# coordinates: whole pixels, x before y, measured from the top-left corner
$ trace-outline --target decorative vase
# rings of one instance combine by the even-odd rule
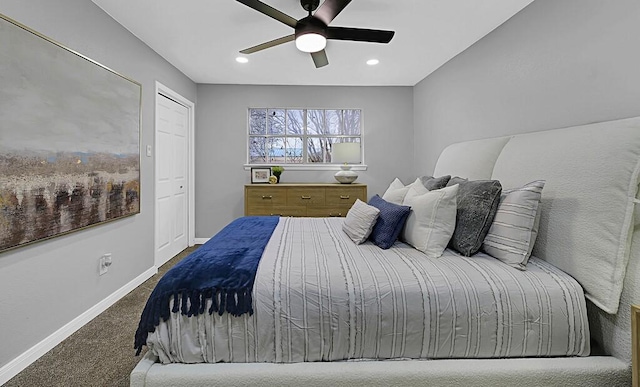
[[[280,182],[280,178],[281,174],[279,173],[275,173],[273,174],[276,178],[276,183],[279,183]]]
[[[359,176],[355,172],[351,170],[351,165],[345,164],[344,164],[340,166],[341,170],[337,172],[334,176],[336,180],[343,184],[350,184],[354,182],[357,178]]]

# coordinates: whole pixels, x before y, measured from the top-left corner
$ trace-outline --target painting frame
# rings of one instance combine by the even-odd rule
[[[142,84],[115,71],[0,13],[0,81],[4,86],[0,92],[0,139],[0,254],[28,245],[139,214],[141,207],[141,162]]]
[[[254,184],[262,184],[269,183],[269,178],[271,175],[271,168],[267,167],[252,167],[251,170],[251,183]]]

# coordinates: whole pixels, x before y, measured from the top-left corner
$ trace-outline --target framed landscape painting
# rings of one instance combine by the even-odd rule
[[[140,213],[140,151],[141,85],[87,58],[0,14],[0,252],[88,227]]]

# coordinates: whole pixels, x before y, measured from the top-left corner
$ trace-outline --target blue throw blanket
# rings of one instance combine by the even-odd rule
[[[216,312],[222,315],[225,311],[235,316],[247,313],[253,314],[252,301],[252,291],[259,262],[263,252],[279,220],[278,217],[254,217],[241,217],[233,221],[207,242],[172,268],[161,278],[149,298],[143,311],[135,336],[136,356],[140,353],[146,341],[149,332],[154,332],[161,319],[166,322],[172,312],[190,316],[204,314],[207,300],[212,300],[212,304],[208,311],[209,315]],[[173,307],[170,311],[170,301],[173,297]]]

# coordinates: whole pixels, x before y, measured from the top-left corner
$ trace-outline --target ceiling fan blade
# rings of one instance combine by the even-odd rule
[[[293,34],[288,36],[287,36],[276,39],[254,46],[240,51],[240,53],[245,54],[249,54],[279,45],[285,43],[290,42],[295,40],[295,35]]]
[[[325,0],[321,6],[316,11],[313,16],[320,19],[327,25],[352,1],[350,0]]]
[[[236,0],[239,2],[246,5],[251,8],[268,16],[294,28],[297,24],[297,20],[290,16],[260,1],[256,0]]]
[[[328,27],[326,31],[327,35],[327,39],[340,40],[345,40],[369,42],[380,43],[389,43],[395,33],[394,31],[355,28],[341,27]]]
[[[328,59],[326,53],[326,52],[323,48],[323,50],[317,52],[311,53],[312,58],[317,69],[318,68],[328,65]]]

